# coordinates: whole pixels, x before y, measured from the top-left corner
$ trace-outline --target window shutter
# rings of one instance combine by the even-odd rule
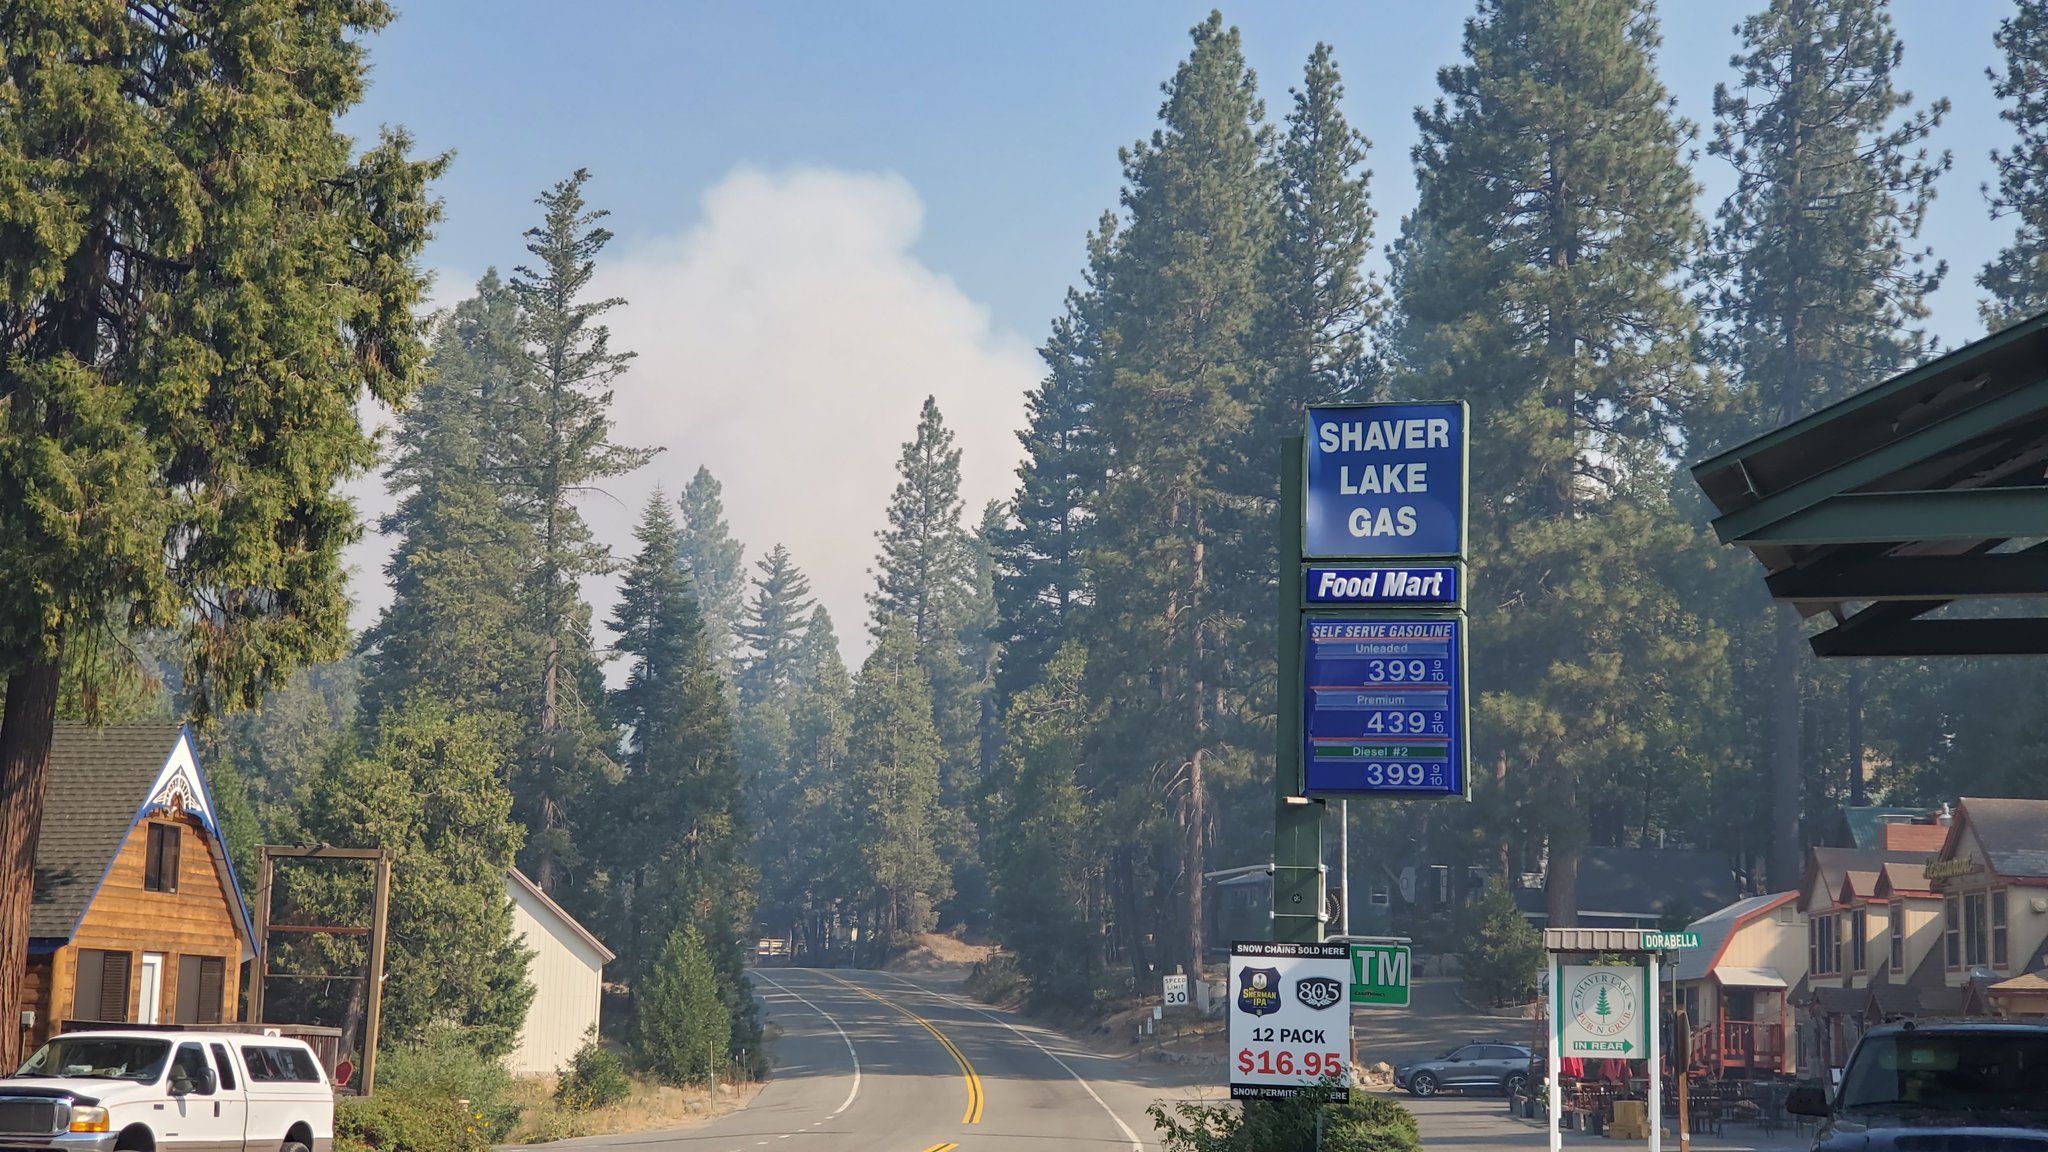
[[[129,987],[132,956],[126,952],[104,952],[103,959],[98,1020],[105,1022],[126,1022],[128,1018]]]
[[[222,1018],[225,960],[220,957],[202,957],[199,964],[198,997],[198,1024],[219,1024]]]
[[[104,952],[92,950],[79,950],[76,959],[76,978],[74,984],[74,1000],[71,1011],[73,1020],[99,1020],[103,970]]]

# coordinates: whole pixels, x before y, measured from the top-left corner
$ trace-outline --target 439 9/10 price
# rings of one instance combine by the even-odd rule
[[[1311,1051],[1297,1055],[1290,1051],[1255,1050],[1239,1049],[1235,1057],[1238,1072],[1249,1075],[1282,1076],[1304,1075],[1311,1077],[1342,1076],[1345,1063],[1339,1053],[1320,1053]]]

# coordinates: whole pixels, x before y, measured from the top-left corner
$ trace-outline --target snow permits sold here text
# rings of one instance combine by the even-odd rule
[[[1232,1098],[1274,1098],[1294,1095],[1305,1086],[1328,1081],[1338,1101],[1349,1098],[1344,1078],[1351,1059],[1348,991],[1351,971],[1347,944],[1239,942],[1232,945],[1229,997],[1230,1087]]]

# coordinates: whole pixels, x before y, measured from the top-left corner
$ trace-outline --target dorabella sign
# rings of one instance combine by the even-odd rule
[[[1348,1099],[1346,1073],[1351,1057],[1349,1007],[1350,947],[1343,943],[1236,942],[1232,947],[1229,994],[1230,1089],[1233,1099],[1285,1098],[1319,1082],[1329,1084],[1337,1101]]]
[[[1304,553],[1306,558],[1387,559],[1463,556],[1466,530],[1466,409],[1462,402],[1312,406],[1308,411],[1304,512]]]

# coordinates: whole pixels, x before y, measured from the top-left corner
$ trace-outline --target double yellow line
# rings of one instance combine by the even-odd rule
[[[923,1028],[954,1058],[967,1085],[968,1095],[967,1106],[962,1118],[962,1124],[980,1124],[983,1112],[984,1098],[981,1080],[964,1053],[929,1021],[896,1002],[865,987],[845,980],[826,972],[827,978],[894,1010]],[[952,1152],[957,1144],[941,1144],[925,1150],[925,1152]]]
[[[948,1142],[934,1145],[924,1150],[924,1152],[954,1152],[958,1147],[957,1143]]]

